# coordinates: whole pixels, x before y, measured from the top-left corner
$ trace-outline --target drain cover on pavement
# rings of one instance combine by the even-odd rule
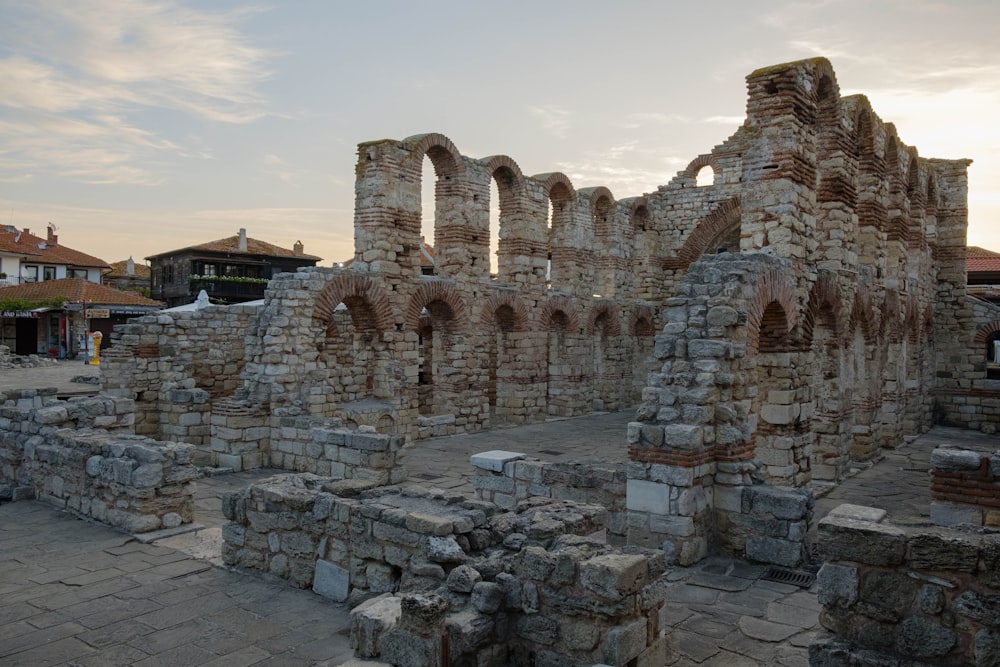
[[[812,573],[792,570],[773,566],[768,568],[760,578],[762,580],[808,588],[815,582],[816,575]]]

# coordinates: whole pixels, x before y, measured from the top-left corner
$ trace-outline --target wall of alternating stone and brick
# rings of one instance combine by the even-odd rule
[[[951,304],[941,304],[941,308],[946,309],[951,325],[949,333],[951,343],[948,347],[938,370],[939,382],[934,394],[934,408],[941,423],[975,429],[992,434],[1000,428],[1000,373],[995,371],[996,377],[989,377],[987,369],[988,352],[987,347],[990,337],[1000,330],[1000,306],[975,297],[966,297]]]
[[[152,440],[132,433],[132,400],[106,396],[75,398],[65,401],[55,399],[53,390],[22,390],[5,393],[0,408],[0,497],[13,500],[34,498],[131,532],[142,532],[178,526],[192,521],[194,511],[192,482],[199,474],[191,459],[194,446],[187,444]]]
[[[115,328],[113,348],[102,354],[101,372],[102,392],[131,399],[136,403],[136,432],[150,437],[189,443],[207,447],[209,443],[211,406],[215,400],[232,394],[239,385],[244,362],[247,335],[260,335],[250,326],[258,311],[254,306],[235,305],[226,307],[210,306],[201,310],[165,312],[134,318]]]
[[[819,619],[826,631],[818,636],[810,648],[810,664],[866,666],[916,664],[932,666],[993,665],[1000,659],[1000,535],[978,531],[895,526],[885,522],[883,510],[844,504],[830,513],[819,525],[820,546],[826,561],[818,575],[818,600],[823,606]]]
[[[1000,528],[1000,449],[987,453],[952,447],[938,447],[931,453],[931,520],[936,524],[949,526],[963,524]]]
[[[662,554],[634,549],[624,554],[589,536],[605,526],[608,512],[602,507],[534,498],[506,512],[491,503],[465,499],[458,495],[397,488],[369,489],[308,475],[284,475],[226,496],[223,558],[228,564],[266,571],[338,600],[363,600],[377,594],[388,593],[356,607],[352,620],[352,642],[358,655],[398,665],[546,664],[555,659],[581,664],[663,664],[667,642],[658,623],[664,588],[656,581],[664,569]]]

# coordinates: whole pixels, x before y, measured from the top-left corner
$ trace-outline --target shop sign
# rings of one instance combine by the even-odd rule
[[[31,311],[2,311],[0,314],[0,318],[39,318],[39,313]]]
[[[106,308],[95,309],[93,308],[87,310],[85,316],[88,319],[106,319],[110,317],[110,310]]]

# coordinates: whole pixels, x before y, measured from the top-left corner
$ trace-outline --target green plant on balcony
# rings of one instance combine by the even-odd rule
[[[239,276],[216,276],[192,274],[188,278],[190,283],[215,282],[254,284],[266,284],[270,281],[265,278],[258,278]]]

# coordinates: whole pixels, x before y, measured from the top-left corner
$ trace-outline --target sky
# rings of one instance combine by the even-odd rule
[[[901,139],[925,157],[974,159],[970,172],[968,243],[1000,251],[1000,3],[995,0],[717,0],[710,2],[555,0],[364,0],[297,0],[290,2],[143,0],[0,0],[0,221],[41,234],[52,222],[62,244],[111,262],[150,255],[229,236],[246,227],[248,235],[290,249],[297,239],[326,266],[353,256],[354,169],[358,142],[436,132],[447,135],[465,156],[508,155],[527,175],[562,170],[578,188],[605,185],[619,199],[652,191],[734,132],[745,117],[745,76],[759,67],[822,55],[833,63],[842,95],[864,93],[882,120],[895,123]]]

